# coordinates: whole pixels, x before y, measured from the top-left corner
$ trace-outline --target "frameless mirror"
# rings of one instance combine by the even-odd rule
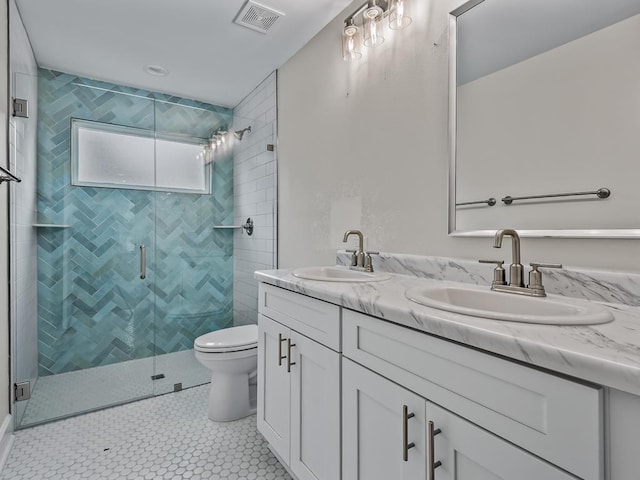
[[[640,203],[637,154],[640,150],[640,87],[640,0],[473,0],[450,13],[450,161],[449,234],[475,236],[493,234],[497,228],[515,228],[529,236],[601,237],[640,237],[640,218],[635,207]]]

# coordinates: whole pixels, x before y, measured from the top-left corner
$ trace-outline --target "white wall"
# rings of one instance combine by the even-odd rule
[[[335,263],[335,249],[342,247],[342,233],[349,228],[361,228],[366,235],[368,248],[385,251],[462,257],[471,259],[500,257],[509,259],[510,249],[494,250],[490,238],[451,238],[447,233],[448,101],[448,12],[463,4],[460,0],[414,0],[413,23],[409,28],[389,35],[384,44],[355,65],[344,62],[340,54],[340,34],[344,17],[360,3],[355,2],[322,31],[281,68],[278,81],[279,267]],[[559,261],[569,265],[640,271],[640,240],[554,239],[523,239],[524,261]],[[629,173],[640,174],[640,165],[634,165]]]
[[[243,225],[250,216],[254,223],[254,233],[249,237],[244,231],[238,230],[234,232],[234,325],[257,324],[257,302],[258,296],[257,283],[253,276],[255,270],[272,269],[276,264],[275,194],[276,184],[275,152],[267,151],[267,144],[275,144],[276,118],[276,73],[274,72],[262,82],[239,104],[234,109],[234,129],[239,130],[251,125],[252,132],[244,136],[242,141],[234,145],[234,225]]]
[[[37,376],[38,361],[37,298],[37,241],[36,230],[33,226],[36,220],[36,141],[37,119],[37,67],[30,43],[14,2],[10,0],[9,4],[10,12],[10,93],[12,97],[25,98],[29,100],[29,119],[9,116],[9,153],[11,169],[23,180],[19,184],[11,183],[11,221],[13,225],[12,235],[11,256],[12,267],[11,278],[12,286],[11,290],[13,339],[12,352],[15,362],[15,381],[34,380]]]
[[[637,164],[637,155],[640,150],[640,137],[636,132],[640,105],[640,57],[636,54],[640,43],[640,14],[579,39],[458,87],[458,135],[456,188],[459,202],[494,198],[552,193],[589,191],[604,187],[611,189],[613,193],[605,202],[593,196],[532,203],[520,201],[508,207],[499,201],[493,208],[458,207],[456,224],[458,229],[495,229],[505,225],[522,229],[639,228],[639,218],[636,210],[627,206],[639,204],[638,177],[628,174],[629,167]]]

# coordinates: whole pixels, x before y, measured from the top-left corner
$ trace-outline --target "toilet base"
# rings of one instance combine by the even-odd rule
[[[251,400],[255,399],[255,392],[252,399],[250,393],[249,374],[228,374],[217,372],[212,375],[211,385],[209,393],[208,408],[208,418],[215,422],[227,422],[237,420],[256,413],[256,405]],[[255,384],[251,386],[255,389]]]

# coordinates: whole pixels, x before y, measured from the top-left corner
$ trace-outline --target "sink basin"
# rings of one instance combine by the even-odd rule
[[[417,303],[430,307],[451,312],[472,316],[506,321],[530,323],[562,325],[582,325],[606,323],[613,320],[613,315],[601,305],[587,301],[553,295],[537,298],[514,294],[490,291],[488,287],[484,288],[449,286],[434,286],[432,287],[415,287],[407,290],[405,294],[408,299]]]
[[[329,267],[310,267],[298,268],[291,273],[295,276],[304,279],[321,281],[338,282],[375,282],[389,279],[390,275],[382,273],[372,272],[371,273],[362,271],[352,270],[345,267],[331,266]]]

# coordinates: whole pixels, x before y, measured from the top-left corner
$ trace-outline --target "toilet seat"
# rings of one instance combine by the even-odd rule
[[[208,333],[197,338],[194,343],[195,350],[206,353],[216,353],[235,352],[256,349],[258,341],[258,330],[257,325],[246,325],[244,326],[232,327]]]

